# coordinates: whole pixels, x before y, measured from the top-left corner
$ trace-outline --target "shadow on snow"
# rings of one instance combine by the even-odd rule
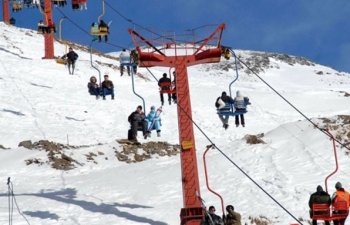
[[[167,223],[153,220],[148,218],[142,217],[125,212],[119,210],[118,208],[132,208],[130,209],[139,208],[152,208],[152,207],[134,204],[121,204],[117,203],[109,204],[103,203],[99,204],[95,204],[97,203],[76,199],[77,190],[73,188],[67,188],[61,190],[55,191],[47,190],[43,190],[39,193],[15,194],[15,196],[34,196],[38,197],[45,198],[56,201],[79,206],[85,210],[95,213],[100,213],[110,215],[114,215],[120,217],[125,218],[131,221],[143,223],[147,223],[153,225],[167,225]],[[59,217],[55,214],[45,211],[40,211],[34,212],[26,211],[25,214],[36,217],[43,218],[58,219]],[[8,197],[8,194],[0,194],[0,197]]]

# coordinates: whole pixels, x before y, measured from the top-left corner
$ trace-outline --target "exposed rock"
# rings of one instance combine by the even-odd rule
[[[178,145],[173,145],[169,144],[166,142],[150,142],[141,144],[141,143],[136,142],[132,142],[125,140],[118,140],[117,139],[118,143],[122,144],[122,149],[124,149],[120,152],[116,150],[116,156],[119,161],[130,163],[140,162],[149,159],[154,155],[161,156],[161,157],[168,156],[174,156],[180,153],[180,146]]]
[[[264,134],[262,132],[261,134],[255,135],[245,135],[244,138],[245,139],[247,144],[265,144],[265,143],[262,139],[263,136],[264,138]]]
[[[31,141],[29,140],[25,140],[27,141],[23,141],[18,144],[18,147],[23,147],[28,149],[32,149],[34,147]]]
[[[344,144],[344,146],[349,147],[350,147],[350,115],[340,115],[330,118],[320,118],[320,122],[317,123],[318,127],[323,128],[328,128],[329,130],[336,139]],[[350,151],[346,149],[348,155],[349,153],[350,155]]]

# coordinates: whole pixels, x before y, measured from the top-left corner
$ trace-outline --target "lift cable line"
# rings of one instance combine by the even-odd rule
[[[211,144],[212,146],[213,147],[219,151],[224,157],[240,171],[262,191],[280,207],[296,221],[300,224],[303,225],[303,223],[295,216],[288,210],[277,200],[270,194],[261,186],[248,174],[236,163],[228,156],[218,147],[215,144],[211,139],[201,128],[192,118],[183,107],[180,106],[182,105],[178,105],[178,106],[181,110],[202,134]],[[149,71],[150,73],[152,72],[150,71]]]
[[[289,101],[281,94],[268,83],[262,78],[242,60],[241,59],[237,57],[238,61],[241,63],[256,76],[265,84],[272,90],[288,104],[301,115],[309,122],[314,126],[320,131],[326,135],[330,138],[332,138],[325,130],[321,128],[314,122],[309,118],[295,106]],[[343,143],[337,139],[334,139],[335,141],[343,147],[349,150],[350,150],[350,148],[346,146],[347,145]],[[234,53],[232,49],[229,50],[233,53]]]
[[[61,9],[57,8],[56,8],[63,17],[64,17],[80,30],[84,33],[88,35],[90,38],[91,36],[90,32],[85,29],[82,27],[77,23],[69,17],[63,12],[62,11]],[[124,46],[123,46],[115,44],[108,42],[103,44],[109,45],[120,49],[128,49]]]

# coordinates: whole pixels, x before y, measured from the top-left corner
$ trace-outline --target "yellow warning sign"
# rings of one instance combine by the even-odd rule
[[[182,150],[187,150],[193,148],[193,143],[190,139],[189,141],[182,141],[181,147],[182,145]]]

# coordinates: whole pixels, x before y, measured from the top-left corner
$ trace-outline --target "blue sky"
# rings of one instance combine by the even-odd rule
[[[107,0],[106,13],[103,18],[106,21],[112,21],[111,27],[110,44],[94,44],[94,47],[102,51],[118,51],[122,48],[132,48],[133,44],[126,28],[139,28],[125,19],[128,19],[137,24],[160,33],[173,31],[177,33],[204,25],[226,23],[227,27],[223,35],[223,44],[238,49],[243,49],[283,53],[305,57],[317,63],[332,67],[340,71],[350,72],[350,0],[344,0],[250,0],[126,0]],[[56,24],[64,13],[68,18],[63,23],[62,38],[84,44],[90,44],[92,38],[82,30],[88,31],[91,24],[102,13],[102,4],[100,0],[88,0],[88,10],[73,12],[70,6],[53,11]],[[18,27],[35,28],[37,23],[42,17],[38,10],[27,9],[12,15],[16,18]],[[207,27],[204,31],[209,34],[215,27]]]

